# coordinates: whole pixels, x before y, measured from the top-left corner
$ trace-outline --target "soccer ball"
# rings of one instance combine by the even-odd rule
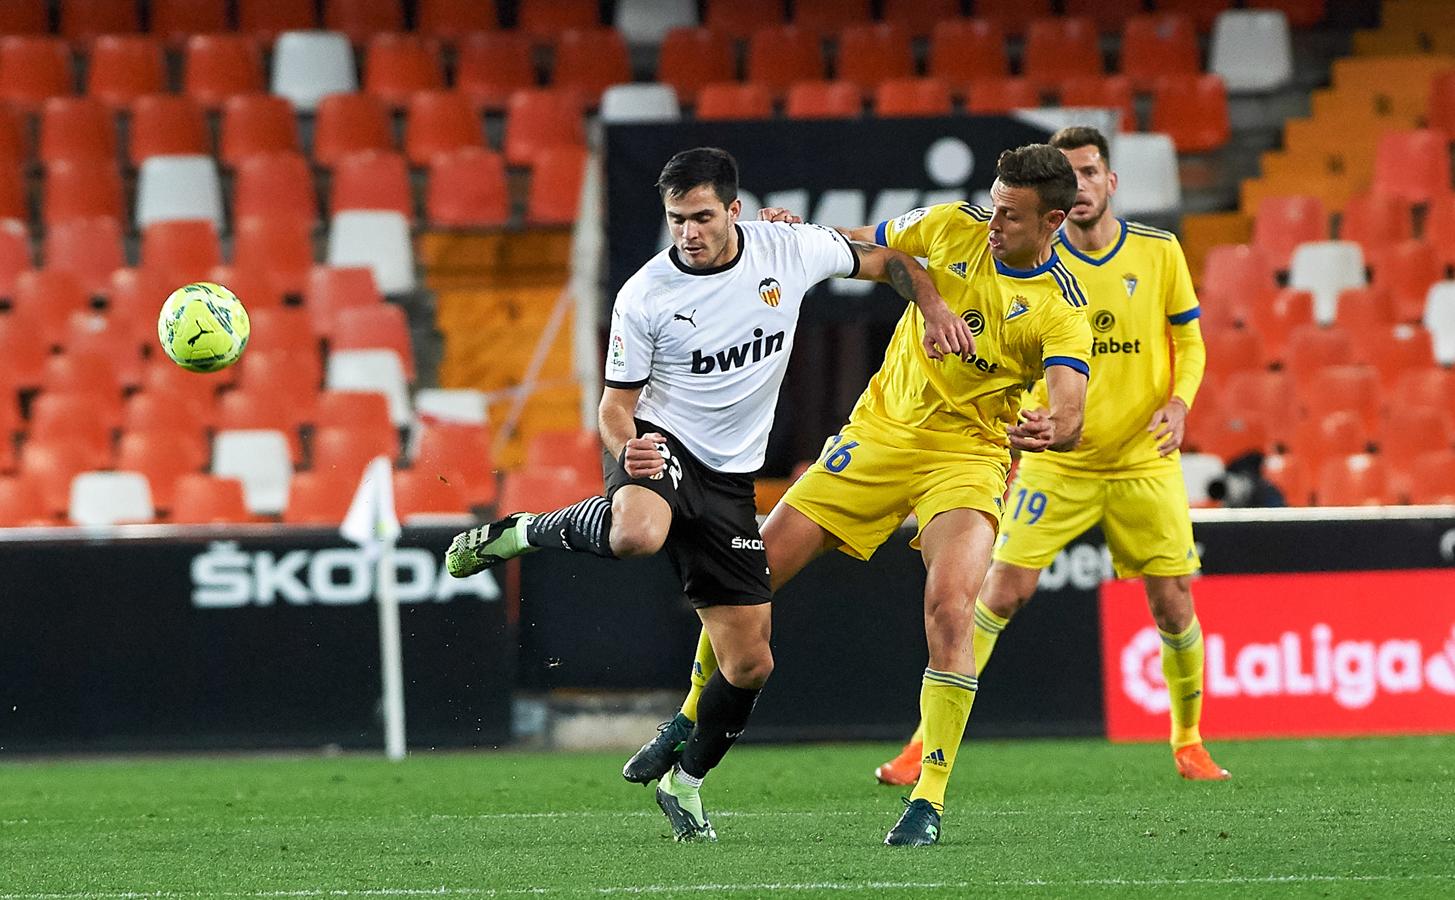
[[[213,372],[230,366],[239,359],[247,345],[250,333],[249,317],[240,300],[224,286],[208,282],[198,282],[185,285],[172,292],[163,305],[158,320],[158,334],[164,353],[178,365],[193,372]]]

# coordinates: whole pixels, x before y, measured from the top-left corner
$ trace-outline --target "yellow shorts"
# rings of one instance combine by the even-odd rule
[[[1093,476],[1072,476],[1053,471],[1021,468],[1006,499],[1006,510],[993,558],[997,561],[1027,568],[1042,569],[1050,565],[1061,549],[1094,525],[1101,523],[1117,577],[1190,575],[1200,568],[1200,559],[1195,549],[1185,485],[1180,472],[1140,478],[1104,479]]]
[[[838,435],[830,439],[819,459],[790,487],[782,500],[843,541],[842,552],[866,560],[913,512],[919,528],[910,545],[918,549],[920,533],[937,514],[966,507],[985,513],[993,523],[999,522],[1008,467],[997,459],[969,454],[900,447],[888,444],[851,423]]]

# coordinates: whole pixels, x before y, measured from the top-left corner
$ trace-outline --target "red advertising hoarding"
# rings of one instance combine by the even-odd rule
[[[1205,641],[1203,735],[1212,738],[1455,732],[1455,570],[1402,570],[1398,571],[1209,576],[1194,582],[1194,594]],[[1161,668],[1161,642],[1148,612],[1140,581],[1104,583],[1101,592],[1103,676],[1108,736],[1114,740],[1166,740],[1169,731],[1168,698]]]

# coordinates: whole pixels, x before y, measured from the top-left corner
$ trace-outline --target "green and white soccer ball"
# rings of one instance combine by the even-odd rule
[[[224,286],[208,282],[198,282],[182,286],[170,294],[161,310],[158,321],[158,334],[164,352],[177,365],[194,372],[214,372],[236,363],[247,346],[250,333],[249,317],[240,300]]]

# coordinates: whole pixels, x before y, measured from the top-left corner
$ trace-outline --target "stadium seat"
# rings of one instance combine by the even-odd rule
[[[1379,325],[1368,324],[1356,329],[1345,329],[1359,336],[1353,347],[1353,361],[1375,368],[1386,390],[1392,392],[1405,372],[1425,370],[1436,365],[1433,340],[1429,330],[1411,324]]]
[[[223,104],[220,131],[220,156],[223,163],[230,168],[237,168],[246,157],[268,153],[295,153],[301,150],[296,117],[291,106],[286,99],[265,94],[244,94],[228,98]]]
[[[19,275],[35,266],[35,261],[31,253],[31,243],[29,234],[24,221],[14,218],[0,218],[0,297],[8,298],[13,296],[15,285]],[[57,229],[52,229],[46,233],[48,248],[53,235]],[[48,261],[52,259],[49,248],[45,254]],[[103,246],[102,253],[107,252]]]
[[[950,19],[938,23],[934,28],[930,42],[926,75],[944,80],[956,91],[963,95],[971,82],[982,79],[1001,79],[1009,76],[1010,68],[1005,48],[1005,37],[1000,25],[993,21],[982,19]]]
[[[1340,217],[1339,239],[1355,241],[1363,247],[1366,257],[1371,257],[1384,248],[1413,238],[1412,206],[1409,201],[1391,195],[1368,192],[1351,197],[1345,206]]]
[[[91,159],[59,162],[45,169],[42,185],[41,217],[48,226],[73,218],[103,216],[121,219],[125,216],[126,205],[123,198],[122,179],[116,162]]]
[[[1220,380],[1233,372],[1244,371],[1261,371],[1267,367],[1263,343],[1257,331],[1252,329],[1236,329],[1216,328],[1204,330],[1203,337],[1207,353],[1207,372],[1209,376],[1215,376]]]
[[[1391,301],[1394,321],[1419,322],[1424,311],[1426,296],[1431,286],[1444,276],[1444,267],[1437,257],[1434,247],[1424,241],[1408,240],[1387,247],[1368,259],[1373,275],[1373,285],[1387,292]]]
[[[265,391],[245,388],[238,388],[221,393],[218,401],[215,425],[220,430],[274,430],[285,437],[289,451],[289,460],[294,467],[300,465],[303,459],[303,445],[295,424],[296,415],[294,411],[283,409],[276,396]]]
[[[1455,281],[1440,281],[1430,287],[1423,315],[1423,325],[1431,333],[1434,343],[1434,354],[1439,363],[1446,366],[1455,365]]]
[[[1159,78],[1154,82],[1151,130],[1169,134],[1180,153],[1203,153],[1219,149],[1228,142],[1231,132],[1226,91],[1219,75],[1170,75]]]
[[[369,94],[355,93],[340,93],[323,98],[317,108],[313,146],[313,158],[317,164],[330,169],[346,156],[368,150],[391,151],[395,148],[389,109],[382,100]]]
[[[49,98],[42,103],[39,131],[39,161],[46,166],[60,161],[113,160],[117,158],[118,139],[115,121],[109,108],[95,98],[63,96]]]
[[[51,440],[32,437],[22,448],[18,468],[18,475],[32,481],[39,489],[46,516],[58,519],[66,514],[69,506],[70,480],[78,473],[95,469],[109,464],[109,460],[97,466],[91,451],[69,439]]]
[[[1204,409],[1205,401],[1199,397],[1196,412],[1189,418],[1184,446],[1219,457],[1227,463],[1249,452],[1262,452],[1269,446],[1268,429],[1260,417],[1240,411],[1230,412]]]
[[[636,122],[674,122],[680,120],[682,116],[675,92],[671,85],[654,83],[633,83],[612,85],[603,92],[600,107],[600,121],[606,124]]]
[[[408,166],[403,155],[392,151],[364,151],[341,157],[334,166],[329,213],[334,214],[347,210],[386,210],[396,212],[412,222],[414,218],[414,202],[412,197]]]
[[[1436,74],[1430,82],[1427,104],[1427,127],[1449,134],[1455,134],[1455,69]]]
[[[1289,84],[1294,73],[1291,42],[1287,19],[1281,12],[1264,10],[1227,10],[1218,14],[1212,33],[1208,70],[1222,77],[1230,94],[1262,93],[1277,90]],[[1164,1],[1158,7],[1167,8]]]
[[[199,467],[206,462],[207,448],[205,441],[205,430],[213,423],[213,409],[211,403],[201,404],[188,399],[169,396],[161,392],[141,390],[126,398],[123,409],[122,428],[123,451],[128,435],[150,435],[157,434],[173,436],[180,445],[186,445],[195,439],[202,442]],[[162,439],[149,437],[141,444],[154,444]],[[135,464],[126,467],[140,469]]]
[[[1316,321],[1329,324],[1335,318],[1338,295],[1345,289],[1364,286],[1367,282],[1362,250],[1358,244],[1346,241],[1316,241],[1302,244],[1294,251],[1289,272],[1289,286],[1310,291],[1314,295]]]
[[[33,0],[11,0],[0,5],[0,34],[13,35],[42,35],[50,32],[50,4]]]
[[[333,318],[333,329],[329,335],[332,350],[386,349],[395,351],[399,356],[408,379],[412,382],[416,376],[407,319],[404,309],[396,305],[384,303],[352,307],[340,310]]]
[[[840,81],[797,81],[788,87],[785,114],[792,119],[826,119],[858,117],[862,111],[862,93],[857,85]]]
[[[836,79],[856,85],[862,95],[869,96],[881,82],[893,79],[912,78],[915,74],[915,64],[908,31],[889,23],[866,23],[846,25],[839,33]]]
[[[1138,91],[1149,92],[1158,78],[1171,75],[1196,75],[1202,72],[1196,30],[1191,20],[1177,13],[1159,12],[1147,15],[1135,15],[1126,19],[1122,32],[1120,55],[1120,71]]]
[[[471,33],[496,31],[500,25],[494,4],[477,0],[420,0],[416,7],[416,30],[420,33],[452,45]]]
[[[0,165],[6,168],[28,166],[32,159],[29,120],[25,114],[8,106],[0,105]]]
[[[1062,107],[1101,107],[1115,109],[1120,112],[1119,128],[1124,131],[1136,131],[1137,121],[1131,81],[1123,75],[1107,76],[1089,76],[1072,78],[1062,82],[1056,91]]]
[[[1386,405],[1383,426],[1378,434],[1379,456],[1390,469],[1399,493],[1407,497],[1411,492],[1411,478],[1423,475],[1418,467],[1421,457],[1431,453],[1449,453],[1455,446],[1455,416],[1447,408],[1411,406],[1401,403],[1396,408],[1392,405]],[[1410,427],[1410,423],[1419,423],[1419,427]]]
[[[944,81],[936,78],[903,78],[884,81],[875,88],[873,102],[874,114],[881,118],[894,117],[938,117],[950,115],[953,111],[953,103],[950,89]]]
[[[1284,368],[1295,380],[1302,380],[1313,375],[1332,361],[1352,359],[1352,342],[1350,336],[1338,328],[1315,325],[1305,325],[1294,328],[1290,333],[1285,349]]]
[[[346,36],[335,32],[305,31],[288,31],[279,36],[273,50],[271,93],[287,98],[299,112],[312,112],[319,107],[321,101],[333,94],[352,94],[358,90],[353,51]]]
[[[562,33],[555,39],[552,87],[575,92],[583,106],[594,107],[599,104],[602,92],[611,85],[632,82],[632,72],[626,42],[616,29],[593,28],[583,30],[569,30]]]
[[[521,33],[504,31],[467,34],[458,46],[454,87],[468,97],[477,107],[490,111],[504,110],[515,91],[536,88],[537,77],[529,38]]]
[[[441,91],[445,84],[440,47],[431,39],[413,34],[378,33],[369,39],[364,60],[364,90],[395,108],[403,108],[417,91]]]
[[[375,457],[383,455],[393,464],[398,454],[397,434],[392,428],[382,431],[354,426],[321,426],[315,429],[312,441],[312,472],[338,474],[356,485],[364,470]]]
[[[126,325],[136,329],[138,335],[149,335],[149,340],[156,340],[155,318],[160,308],[157,297],[164,298],[181,283],[173,282],[166,272],[136,268],[117,268],[109,274],[107,289],[101,292],[106,296],[106,311],[113,321],[113,326]]]
[[[417,439],[419,429],[429,425],[446,424],[485,425],[488,421],[488,406],[486,396],[482,391],[462,388],[426,388],[417,392],[414,399],[414,420],[412,424]]]
[[[818,35],[810,31],[789,25],[759,27],[749,38],[746,62],[747,82],[763,86],[774,97],[783,97],[793,82],[818,80],[827,77]]]
[[[1170,137],[1164,134],[1149,133],[1145,134],[1120,134],[1114,140],[1111,154],[1120,177],[1116,208],[1122,215],[1131,216],[1173,212],[1181,208],[1182,198],[1175,147]]]
[[[158,94],[138,98],[132,106],[129,133],[129,158],[132,165],[139,168],[149,157],[161,156],[208,155],[212,153],[210,132],[204,110],[186,95]]]
[[[85,49],[100,35],[133,33],[141,31],[138,5],[132,0],[72,0],[60,4],[59,29],[61,35],[78,47]]]
[[[1338,362],[1294,371],[1295,391],[1301,409],[1305,418],[1319,420],[1336,411],[1350,411],[1361,417],[1366,435],[1376,433],[1380,424],[1381,397],[1378,374],[1374,367]]]
[[[545,150],[558,146],[584,147],[585,139],[580,102],[573,91],[565,89],[519,90],[509,98],[503,153],[507,164],[514,166],[535,166],[539,157]]]
[[[168,519],[172,524],[225,524],[250,522],[253,518],[246,505],[245,487],[240,479],[203,473],[188,473],[175,477],[172,489],[173,504]]]
[[[47,230],[44,243],[44,256],[47,268],[68,273],[74,277],[83,291],[93,297],[109,293],[112,272],[126,265],[121,227],[117,220],[109,217],[75,218],[59,223]],[[8,221],[0,221],[0,258],[9,261],[8,242],[14,231],[6,225]],[[7,267],[0,263],[0,269]]]
[[[1262,472],[1263,476],[1280,490],[1289,506],[1308,506],[1312,500],[1313,482],[1308,467],[1297,457],[1290,454],[1271,454],[1264,457]]]
[[[1364,452],[1326,460],[1318,469],[1318,480],[1314,490],[1318,506],[1379,506],[1393,501],[1387,469],[1377,457]]]
[[[1346,333],[1359,334],[1369,329],[1386,329],[1396,321],[1393,302],[1387,289],[1378,284],[1376,279],[1376,283],[1368,287],[1351,288],[1341,291],[1338,297],[1334,323]]]
[[[1437,197],[1445,197],[1451,195],[1451,161],[1448,135],[1432,129],[1384,133],[1380,138],[1375,160],[1373,190],[1415,203],[1427,203]]]
[[[1326,12],[1325,0],[1245,0],[1245,5],[1250,8],[1278,10],[1284,14],[1293,28],[1302,29],[1312,28],[1322,21]]]
[[[74,275],[59,270],[44,269],[22,272],[17,276],[11,301],[12,315],[33,329],[32,333],[51,346],[59,344],[64,338],[71,314],[91,309],[91,298]]]
[[[174,156],[155,156],[145,160],[139,169],[135,216],[137,228],[143,230],[154,223],[167,221],[209,219],[219,231],[225,227],[221,182],[215,159],[209,155],[178,155]]]
[[[537,41],[547,41],[568,30],[581,30],[597,28],[601,25],[599,6],[594,0],[520,0],[517,12],[517,27]]]
[[[134,388],[141,383],[146,354],[153,352],[156,340],[156,328],[152,326],[150,335],[144,335],[131,323],[117,323],[114,318],[95,311],[73,312],[69,318],[61,343],[67,355],[82,356],[95,355],[105,357],[112,361],[116,378],[125,391]]]
[[[429,167],[425,215],[430,225],[437,228],[486,228],[503,226],[509,221],[510,201],[503,158],[498,153],[479,147],[466,147],[435,156]]]
[[[387,294],[407,293],[415,288],[414,260],[408,221],[397,213],[382,211],[349,211],[334,215],[328,233],[327,264],[335,266],[365,265],[372,268],[377,284]]]
[[[364,45],[381,33],[396,33],[404,30],[404,12],[401,0],[323,0],[324,28],[343,33],[356,45]]]
[[[267,269],[256,265],[242,264],[227,264],[213,267],[207,274],[207,280],[227,288],[242,300],[250,311],[266,308],[279,308],[284,306],[286,301],[285,292]]]
[[[76,474],[71,480],[67,518],[71,523],[84,527],[97,527],[150,522],[156,517],[156,513],[147,476],[139,472],[123,471],[90,471]]]
[[[333,470],[298,472],[290,484],[286,507],[282,511],[282,521],[288,524],[322,526],[336,526],[342,523],[359,485],[359,473]]]
[[[939,23],[955,19],[962,14],[962,4],[957,0],[884,0],[882,7],[882,20],[905,29],[914,38],[929,37]]]
[[[304,290],[304,306],[314,324],[314,332],[321,334],[332,334],[336,315],[343,309],[381,305],[385,301],[374,280],[372,270],[366,267],[337,267],[321,265],[312,268]]]
[[[315,263],[311,233],[312,227],[309,220],[277,215],[249,217],[239,222],[235,231],[234,262],[236,266],[254,269],[265,272],[275,288],[287,295],[301,295],[309,272]]]
[[[526,220],[530,225],[551,226],[568,225],[575,222],[588,158],[585,147],[562,145],[547,148],[540,153],[536,161],[527,199]]]
[[[119,417],[121,409],[119,387],[115,393],[97,390],[94,397],[85,389],[56,385],[47,387],[33,401],[29,417],[28,442],[58,442],[70,444],[84,453],[86,468],[107,468],[111,465],[113,421]]]
[[[786,23],[784,4],[778,0],[705,0],[703,24],[709,30],[728,39],[745,40],[759,27],[777,27]]]
[[[354,427],[372,431],[392,432],[395,427],[387,397],[377,391],[365,390],[329,389],[318,395],[314,422],[318,428],[347,428]],[[394,450],[397,454],[397,434]]]
[[[732,43],[706,28],[677,28],[667,33],[661,44],[656,75],[658,81],[671,85],[683,104],[694,104],[701,88],[710,83],[732,81],[735,77],[736,67]]]
[[[153,38],[140,35],[102,35],[93,45],[86,67],[86,93],[116,111],[129,108],[132,102],[142,96],[164,92],[168,88],[163,46]]]
[[[297,151],[278,151],[250,155],[238,161],[234,182],[233,214],[237,222],[257,217],[288,217],[311,226],[319,220],[318,204],[314,189],[313,172],[306,159]]]
[[[63,40],[47,36],[23,36],[13,35],[0,38],[0,98],[25,112],[36,112],[46,99],[74,94],[75,82],[71,68],[70,51]]]
[[[388,402],[390,417],[396,427],[404,427],[411,421],[412,415],[405,372],[398,351],[386,348],[338,349],[328,355],[325,385],[330,390],[355,391],[370,391],[382,394]]]
[[[208,272],[222,262],[221,244],[214,223],[203,218],[193,220],[159,221],[145,228],[142,235],[141,252],[141,263],[143,267],[166,273],[173,284],[178,286],[193,281],[204,280]]]
[[[1237,305],[1249,300],[1256,305],[1276,289],[1276,266],[1264,247],[1256,243],[1215,245],[1207,251],[1199,293],[1204,305],[1213,304]]]
[[[1418,475],[1411,480],[1408,500],[1416,504],[1455,504],[1455,453],[1447,448],[1428,452],[1418,457],[1410,468]]]
[[[308,31],[317,29],[319,25],[315,0],[236,0],[238,30],[270,46],[281,33],[293,31]]]
[[[245,503],[250,513],[268,515],[280,513],[287,502],[289,485],[293,471],[287,436],[280,430],[224,430],[219,431],[214,439],[211,471],[214,475],[238,478],[243,485]]]
[[[48,510],[40,484],[35,477],[10,476],[0,478],[0,528],[27,527],[44,527],[57,524],[54,516]]]
[[[404,145],[410,164],[420,167],[428,167],[435,156],[465,148],[484,149],[485,141],[481,124],[468,98],[461,92],[441,91],[419,91],[408,98]]]
[[[543,468],[523,470],[506,473],[500,495],[498,507],[503,510],[550,510],[573,504],[600,490],[582,479],[574,468],[560,468]]]
[[[595,430],[577,429],[573,430],[544,430],[531,435],[527,442],[526,469],[547,468],[573,468],[583,482],[600,481],[602,474],[602,445],[598,434]]]
[[[1228,376],[1220,391],[1220,400],[1225,409],[1238,409],[1262,422],[1272,425],[1295,420],[1296,408],[1292,387],[1292,378],[1285,372],[1251,372],[1236,372]]]
[[[498,488],[489,432],[483,425],[476,426],[457,424],[425,424],[420,432],[412,463],[413,470],[435,478],[442,478],[460,487],[465,500],[470,506],[488,506],[496,500]]]
[[[977,17],[989,19],[996,22],[1011,36],[1021,36],[1027,23],[1037,20],[1051,18],[1054,14],[1051,0],[976,0],[972,5],[974,13]]]
[[[773,115],[772,97],[767,88],[761,85],[727,81],[723,82],[714,82],[704,85],[698,94],[694,118],[703,121],[739,120],[748,119],[770,119]]]
[[[697,0],[620,0],[615,5],[614,26],[632,47],[658,47],[669,32],[676,29],[697,27],[698,21]]]
[[[227,0],[149,0],[149,32],[173,45],[182,45],[191,35],[220,33],[230,30]]]
[[[168,401],[187,411],[201,427],[210,427],[215,423],[217,403],[217,391],[227,380],[218,377],[219,373],[204,377],[182,369],[159,354],[150,359],[143,372],[142,391],[137,396],[147,396]],[[136,415],[145,417],[145,413],[139,410]],[[126,417],[132,413],[127,409]],[[126,418],[127,423],[133,420]]]
[[[393,487],[397,515],[401,521],[407,524],[412,520],[433,520],[444,517],[469,517],[469,509],[461,489],[457,484],[441,477],[410,469],[393,472]]]
[[[1069,78],[1101,75],[1105,74],[1096,26],[1090,19],[1070,16],[1033,19],[1029,22],[1021,73],[1041,90],[1050,90],[1058,83]]]
[[[1275,269],[1287,270],[1294,251],[1300,244],[1329,240],[1328,214],[1321,199],[1311,196],[1264,197],[1259,203],[1254,221],[1253,243],[1269,254]]]
[[[255,39],[245,34],[193,34],[186,42],[183,60],[182,91],[211,111],[221,108],[230,97],[258,93],[265,90],[262,57]]]
[[[869,23],[871,19],[871,3],[867,0],[796,0],[792,5],[792,25],[815,34],[822,38],[830,37],[838,32],[842,38],[842,31]]]
[[[1040,92],[1027,78],[988,77],[975,79],[966,84],[966,113],[983,115],[1009,113],[1018,109],[1039,107],[1040,103]]]
[[[1423,230],[1423,238],[1435,248],[1437,256],[1447,267],[1455,268],[1455,196],[1433,198],[1427,206]]]
[[[1223,476],[1225,469],[1222,459],[1214,454],[1190,452],[1182,452],[1179,459],[1189,503],[1196,508],[1213,505],[1208,493],[1209,485]]]
[[[319,356],[311,351],[293,355],[287,348],[264,345],[249,350],[242,364],[236,367],[239,371],[238,389],[256,396],[288,398],[288,402],[280,405],[279,413],[289,430],[313,425],[316,419],[318,399],[321,391],[322,365]]]
[[[42,341],[36,341],[33,327],[15,315],[0,317],[0,357],[6,360],[4,379],[7,389],[13,388],[17,389],[38,388],[42,380],[45,362],[50,352],[50,347]]]

